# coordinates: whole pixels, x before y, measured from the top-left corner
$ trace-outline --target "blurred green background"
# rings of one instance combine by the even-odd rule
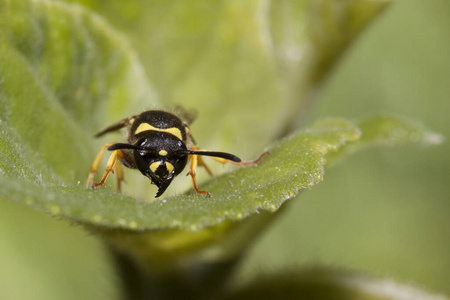
[[[270,271],[320,265],[368,271],[373,274],[391,277],[435,291],[450,293],[450,146],[448,142],[450,131],[450,2],[445,0],[437,1],[412,0],[395,2],[359,39],[335,70],[319,99],[312,118],[317,119],[328,116],[339,116],[354,118],[378,112],[386,112],[408,116],[421,121],[430,128],[445,136],[444,143],[436,147],[405,147],[383,148],[358,152],[326,171],[324,181],[312,190],[303,193],[293,201],[280,219],[247,255],[247,260],[240,273],[240,279],[245,279],[255,271]]]
[[[235,281],[242,284],[259,274],[294,268],[305,268],[318,265],[357,270],[390,277],[434,291],[450,294],[450,241],[448,237],[450,204],[449,190],[450,146],[446,140],[442,145],[435,147],[409,147],[363,151],[349,157],[346,161],[326,171],[324,182],[292,201],[277,222],[252,246],[239,270]],[[448,138],[450,130],[447,114],[450,109],[450,2],[446,0],[423,1],[417,0],[401,0],[393,4],[356,42],[330,77],[311,116],[310,121],[329,116],[338,116],[354,118],[376,112],[387,112],[406,116],[423,121],[426,126]],[[1,201],[0,234],[2,238],[0,245],[0,299],[117,299],[119,287],[110,258],[100,241],[86,233],[81,229],[25,209],[20,206]]]

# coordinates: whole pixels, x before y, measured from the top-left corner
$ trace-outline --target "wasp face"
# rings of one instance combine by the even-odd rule
[[[147,132],[143,138],[139,139],[135,145],[141,149],[133,151],[136,165],[143,175],[147,176],[158,188],[157,198],[158,197],[163,194],[174,178],[183,170],[187,163],[188,155],[176,153],[178,152],[187,150],[186,145],[176,137],[171,134],[163,132],[155,132]]]
[[[238,165],[247,166],[257,164],[267,152],[262,153],[258,159],[248,162],[242,162],[240,158],[234,155],[222,152],[201,150],[196,146],[193,138],[189,131],[188,124],[174,114],[165,111],[151,110],[122,120],[108,127],[95,136],[99,137],[106,133],[115,131],[128,126],[127,143],[109,143],[103,146],[93,163],[86,183],[87,187],[95,187],[102,186],[114,167],[120,171],[120,163],[129,168],[137,169],[159,187],[156,197],[161,196],[168,187],[173,179],[185,168],[189,157],[193,157],[188,175],[192,177],[193,188],[196,193],[208,196],[209,192],[199,190],[196,182],[195,171],[199,163],[198,156],[210,156],[222,163],[230,162]],[[94,175],[100,164],[105,149],[113,151],[102,179],[98,184],[93,184]],[[118,188],[120,192],[120,184],[124,176],[118,174]],[[205,167],[209,173],[211,173],[202,160],[201,165]],[[191,147],[188,151],[186,144]]]

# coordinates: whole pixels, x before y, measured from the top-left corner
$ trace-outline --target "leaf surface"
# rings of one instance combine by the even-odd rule
[[[336,151],[346,144],[350,146],[358,140],[361,133],[359,128],[350,122],[338,119],[331,119],[320,122],[308,129],[299,132],[269,148],[270,154],[259,165],[245,168],[237,168],[233,171],[202,184],[201,188],[210,191],[213,197],[208,198],[191,192],[148,203],[104,189],[88,190],[81,185],[75,186],[44,186],[31,182],[23,182],[15,180],[2,181],[4,187],[0,193],[11,200],[26,203],[35,209],[69,218],[82,223],[94,224],[111,228],[124,228],[134,230],[145,230],[166,228],[177,228],[196,230],[217,224],[224,220],[238,220],[262,210],[276,211],[284,201],[295,197],[299,190],[310,188],[322,180],[326,154],[330,151]],[[380,131],[385,129],[386,119],[377,117],[363,122],[368,129],[367,135],[378,135],[378,142],[389,145],[405,142],[405,137],[409,136],[410,142],[426,141],[429,134],[412,122],[402,119],[389,119],[389,132],[377,133],[376,127]],[[395,136],[400,129],[404,134]]]

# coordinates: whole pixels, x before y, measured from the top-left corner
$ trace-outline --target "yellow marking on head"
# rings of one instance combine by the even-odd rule
[[[165,156],[169,153],[165,150],[160,150],[158,154],[161,156]]]
[[[183,140],[182,135],[182,133],[180,129],[175,127],[167,128],[157,128],[147,123],[144,123],[140,124],[134,133],[136,135],[144,131],[148,131],[151,130],[155,131],[164,132],[171,134],[175,136],[181,140]]]
[[[160,164],[160,162],[153,162],[149,167],[152,172],[155,173]]]
[[[169,173],[171,173],[173,171],[174,167],[171,163],[167,162],[165,162],[165,165]]]

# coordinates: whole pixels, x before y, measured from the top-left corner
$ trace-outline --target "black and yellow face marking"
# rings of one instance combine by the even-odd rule
[[[115,168],[118,176],[118,190],[123,179],[120,163],[131,169],[137,169],[159,188],[156,197],[161,196],[175,177],[183,171],[189,159],[191,160],[190,167],[188,174],[192,177],[193,189],[199,194],[209,195],[209,192],[198,190],[195,176],[197,165],[204,166],[211,175],[201,156],[209,156],[221,163],[229,162],[244,166],[258,163],[267,152],[262,153],[257,160],[249,162],[243,162],[237,157],[231,154],[220,152],[200,150],[195,144],[189,130],[188,125],[175,115],[166,111],[150,110],[123,120],[108,127],[95,136],[99,136],[128,126],[128,136],[127,143],[111,143],[104,146],[98,154],[92,166],[86,185],[88,187],[95,187],[103,185],[110,172]],[[113,151],[101,181],[97,184],[93,184],[93,177],[99,166],[105,149]]]

